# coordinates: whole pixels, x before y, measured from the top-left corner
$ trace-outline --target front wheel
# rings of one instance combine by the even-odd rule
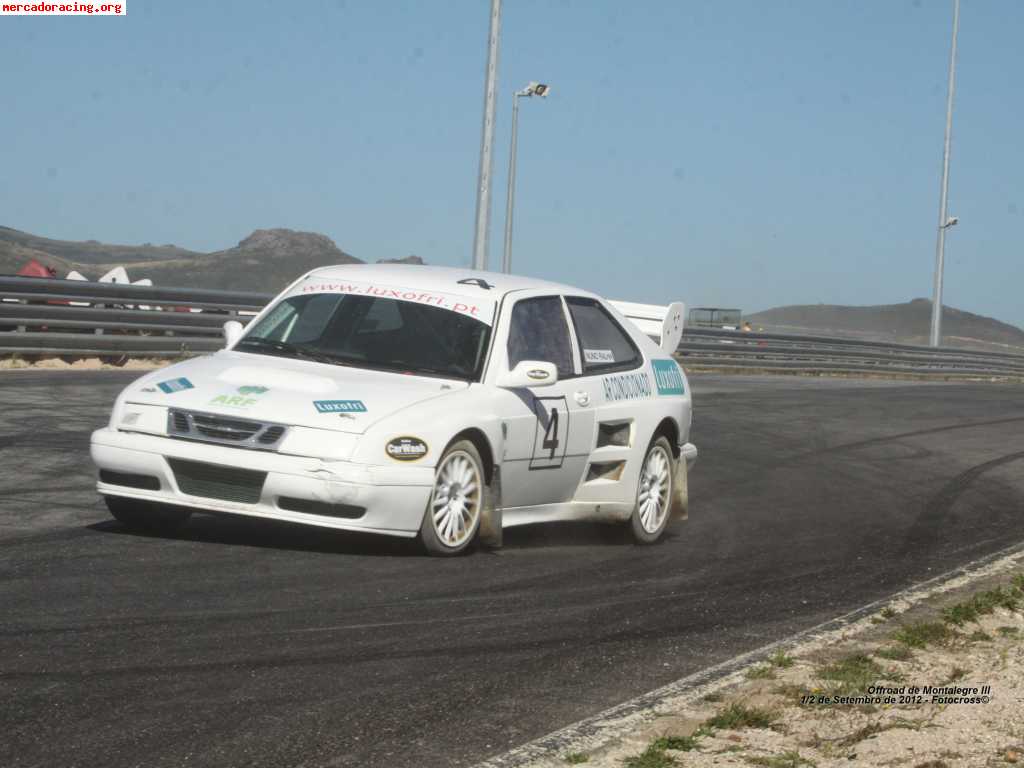
[[[452,556],[465,551],[472,543],[479,529],[482,511],[485,507],[488,489],[484,481],[483,463],[477,450],[471,441],[461,440],[454,443],[447,448],[437,465],[434,486],[421,525],[419,537],[428,554],[439,556]]]
[[[652,544],[660,539],[667,527],[673,491],[673,457],[670,444],[666,437],[659,436],[651,442],[643,462],[638,485],[637,500],[630,522],[634,540],[640,544]]]
[[[104,499],[111,514],[116,520],[131,530],[164,535],[173,533],[185,525],[192,513],[187,509],[159,503],[114,496],[105,496]]]

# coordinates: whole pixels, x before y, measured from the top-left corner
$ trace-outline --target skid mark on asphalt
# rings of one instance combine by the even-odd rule
[[[1013,417],[1003,419],[955,424],[879,437],[855,442],[838,445],[800,454],[787,460],[791,461],[823,454],[857,449],[887,443],[903,439],[959,430],[1024,422],[1024,417]]]
[[[924,509],[907,533],[900,554],[905,554],[919,548],[922,542],[937,538],[940,534],[944,523],[952,511],[955,504],[976,480],[988,472],[1015,461],[1024,459],[1024,450],[999,457],[970,468],[950,480],[930,499],[926,503]]]

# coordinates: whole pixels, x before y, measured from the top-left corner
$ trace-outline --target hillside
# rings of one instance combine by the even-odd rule
[[[320,266],[363,262],[338,248],[330,238],[320,234],[283,229],[258,229],[231,248],[208,253],[194,252],[171,245],[113,245],[90,241],[62,241],[41,237],[6,227],[0,227],[0,274],[15,274],[30,258],[55,268],[61,278],[73,269],[94,280],[115,266],[124,266],[132,279],[148,277],[157,285],[212,288],[246,291],[276,292],[304,271]],[[423,264],[418,256],[409,256],[385,262]]]
[[[913,344],[928,344],[932,305],[930,299],[917,299],[903,304],[866,306],[808,305],[783,306],[758,312],[745,317],[756,327],[763,327],[767,331],[783,333],[847,336],[873,340]],[[945,345],[1008,351],[1024,351],[1024,330],[992,318],[944,306],[942,324],[943,341]]]

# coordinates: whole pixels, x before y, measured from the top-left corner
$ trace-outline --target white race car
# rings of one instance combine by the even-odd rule
[[[316,269],[294,282],[243,328],[237,321],[225,324],[226,349],[152,372],[131,384],[117,398],[108,426],[92,433],[91,455],[100,472],[97,487],[114,517],[128,526],[167,531],[183,524],[194,510],[230,513],[346,530],[420,538],[428,553],[459,554],[476,540],[499,546],[503,527],[556,520],[606,520],[628,525],[638,543],[660,539],[671,517],[686,517],[687,471],[698,453],[690,442],[691,396],[686,376],[671,355],[682,333],[683,304],[660,307],[615,303],[567,286],[505,275],[435,267],[351,265]]]

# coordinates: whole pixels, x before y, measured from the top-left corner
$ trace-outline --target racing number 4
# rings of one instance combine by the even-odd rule
[[[534,398],[533,407],[536,418],[536,425],[533,449],[531,454],[529,468],[533,470],[559,468],[563,465],[569,432],[570,415],[565,397]]]
[[[542,443],[542,448],[550,450],[549,460],[554,460],[556,451],[559,445],[558,434],[559,412],[557,407],[553,408],[547,425]]]

